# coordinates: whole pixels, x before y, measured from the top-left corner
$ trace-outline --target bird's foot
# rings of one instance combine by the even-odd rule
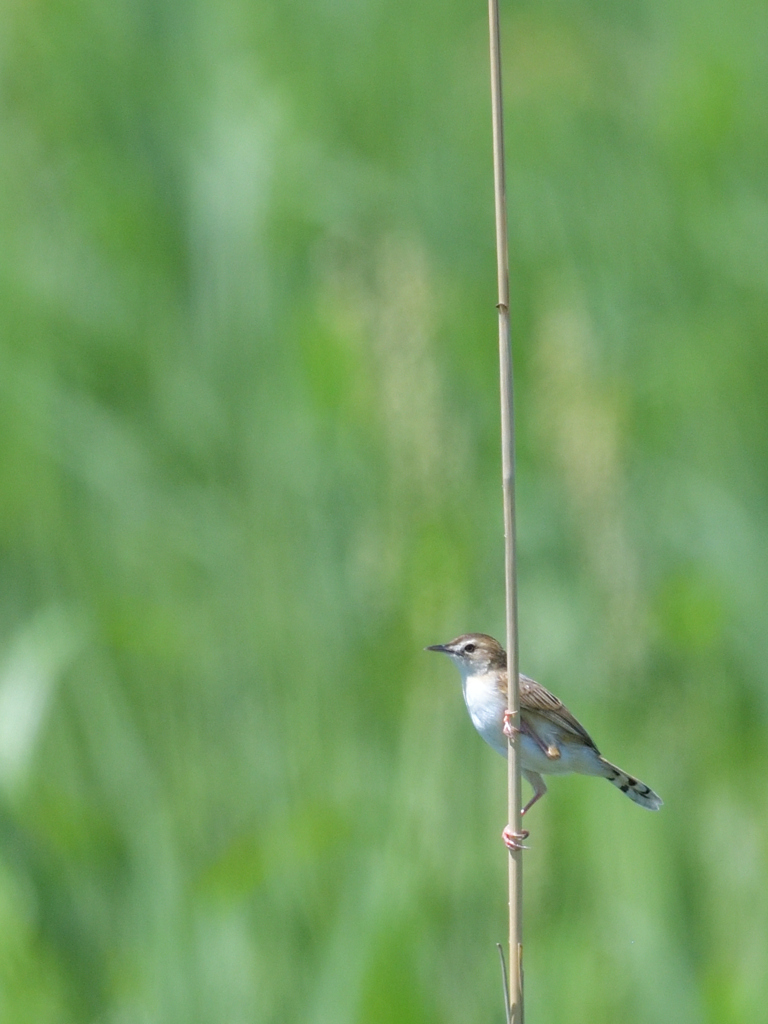
[[[519,713],[506,710],[505,709],[503,721],[503,732],[505,736],[509,738],[516,734],[519,734],[521,730],[513,724],[513,718]]]
[[[505,845],[510,851],[518,851],[530,848],[523,845],[523,841],[529,837],[529,831],[524,829],[521,833],[514,833],[508,824],[502,832],[502,838]]]

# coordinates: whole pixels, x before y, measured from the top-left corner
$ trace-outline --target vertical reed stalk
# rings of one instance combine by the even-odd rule
[[[515,724],[519,724],[519,668],[517,612],[515,502],[515,466],[513,400],[513,377],[510,330],[508,238],[504,148],[502,83],[498,0],[489,0],[490,55],[498,293],[503,507],[505,539],[506,635],[509,685],[508,706]],[[509,851],[509,960],[507,1017],[511,1024],[524,1024],[523,983],[522,902],[522,851]],[[508,755],[508,821],[513,832],[521,833],[521,784],[519,754],[519,732],[510,737]]]

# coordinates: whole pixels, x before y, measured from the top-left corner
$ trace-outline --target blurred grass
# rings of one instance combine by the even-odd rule
[[[505,935],[504,770],[466,722],[456,679],[420,649],[467,629],[503,630],[492,213],[484,8],[358,3],[75,3],[9,4],[0,54],[0,840],[0,1019],[17,1022],[375,1022],[502,1020],[494,943]],[[651,817],[591,780],[561,779],[538,809],[526,871],[528,1004],[530,1020],[727,1023],[759,1018],[766,1000],[766,597],[768,210],[765,183],[768,12],[757,0],[730,3],[553,1],[507,5],[504,20],[518,413],[522,666],[564,697],[613,758],[659,789],[667,804]]]

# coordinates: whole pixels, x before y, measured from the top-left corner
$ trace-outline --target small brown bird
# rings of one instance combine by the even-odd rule
[[[637,804],[651,810],[659,810],[663,801],[648,786],[603,758],[586,730],[557,697],[535,681],[520,674],[520,744],[521,772],[534,789],[533,797],[522,810],[523,815],[548,791],[542,775],[576,773],[605,777]],[[465,702],[474,726],[486,742],[506,758],[508,749],[508,736],[512,726],[507,710],[507,691],[508,677],[506,652],[493,637],[483,634],[465,634],[443,645],[433,645],[426,649],[448,654],[460,671]],[[515,836],[507,826],[503,834],[506,845],[512,849],[520,849],[519,841],[527,835]]]

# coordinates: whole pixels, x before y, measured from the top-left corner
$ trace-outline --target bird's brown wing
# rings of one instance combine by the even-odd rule
[[[591,747],[597,749],[593,741],[585,729],[560,700],[545,688],[532,679],[520,674],[520,697],[521,709],[539,713],[554,722],[566,731],[575,734]]]

